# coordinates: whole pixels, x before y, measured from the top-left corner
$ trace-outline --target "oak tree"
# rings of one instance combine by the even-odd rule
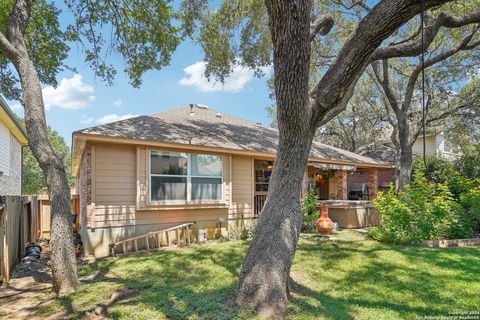
[[[172,53],[181,41],[193,31],[193,18],[205,5],[203,0],[181,2],[176,8],[167,0],[152,1],[144,0],[64,0],[74,17],[74,21],[63,30],[58,21],[61,13],[54,4],[47,0],[2,0],[0,6],[0,90],[8,99],[18,99],[24,107],[26,127],[30,149],[45,175],[47,188],[51,203],[51,240],[50,238],[53,284],[54,291],[59,295],[75,290],[79,287],[70,221],[70,193],[68,180],[63,161],[56,153],[49,140],[41,84],[56,85],[56,74],[67,66],[63,63],[69,52],[68,44],[77,43],[85,54],[85,60],[92,68],[97,76],[112,85],[116,71],[108,59],[113,53],[121,56],[125,63],[125,71],[129,76],[133,86],[140,86],[142,76],[147,70],[160,69],[169,63]]]
[[[301,218],[300,207],[300,191],[312,140],[317,129],[344,110],[353,93],[355,86],[365,69],[372,61],[404,56],[418,55],[421,46],[417,39],[387,46],[382,44],[422,10],[420,2],[413,0],[384,0],[371,7],[364,1],[332,1],[328,4],[307,0],[276,1],[272,0],[254,0],[250,1],[224,1],[220,8],[207,14],[200,33],[200,40],[206,52],[207,74],[223,79],[236,63],[255,68],[267,65],[273,60],[277,121],[279,133],[279,142],[267,198],[245,258],[239,277],[236,300],[239,305],[255,308],[261,316],[283,317],[288,301],[287,288],[288,278],[300,233]],[[328,7],[337,4],[358,10],[367,8],[353,28],[349,37],[342,43],[330,48],[336,52],[329,62],[316,69],[312,69],[312,42],[318,41],[331,30],[335,17],[329,13]],[[449,0],[424,0],[424,10],[439,9]],[[317,80],[312,87],[310,80],[313,74]]]
[[[446,120],[462,114],[466,115],[475,109],[476,105],[475,100],[465,101],[466,95],[459,96],[462,87],[472,79],[478,65],[480,42],[480,2],[471,0],[468,4],[458,4],[454,3],[444,6],[442,11],[438,10],[425,10],[424,43],[425,57],[423,63],[420,56],[408,57],[397,56],[393,58],[385,57],[372,63],[373,72],[378,83],[384,94],[386,103],[387,118],[393,129],[391,140],[398,152],[396,167],[395,183],[397,191],[411,181],[413,157],[413,145],[423,131],[423,119],[425,123],[425,131],[435,130],[435,126],[444,126]],[[418,20],[410,23],[399,31],[397,35],[398,39],[410,39],[408,41],[393,39],[389,46],[401,45],[403,51],[412,51],[412,41],[418,42],[421,38],[421,29]],[[421,79],[422,71],[425,71],[425,109],[422,108],[422,86]]]

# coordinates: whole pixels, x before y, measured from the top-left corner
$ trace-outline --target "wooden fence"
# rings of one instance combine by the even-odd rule
[[[12,269],[24,255],[25,245],[31,242],[36,242],[39,238],[39,221],[40,217],[38,209],[38,201],[37,197],[6,196],[2,198],[0,206],[0,279],[3,283],[8,282]]]
[[[51,210],[50,203],[49,199],[47,195],[40,195],[36,196],[38,200],[38,204],[39,218],[40,216],[39,222],[40,238],[50,238],[50,232]],[[79,213],[80,211],[79,198],[77,194],[72,194],[71,203],[72,212]],[[78,219],[78,214],[77,217]]]
[[[49,238],[50,234],[50,204],[47,196],[5,196],[0,198],[0,282],[6,283],[9,279],[13,268],[25,254],[25,246],[29,243],[37,242],[41,238]],[[78,213],[78,197],[72,197],[72,211]]]

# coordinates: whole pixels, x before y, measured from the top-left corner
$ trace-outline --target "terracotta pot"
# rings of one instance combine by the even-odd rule
[[[321,216],[317,219],[316,223],[316,227],[319,234],[322,235],[330,235],[333,228],[333,222],[328,216],[328,208],[325,204],[321,205]]]

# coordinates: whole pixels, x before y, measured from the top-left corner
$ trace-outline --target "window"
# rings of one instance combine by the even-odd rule
[[[258,192],[268,192],[268,187],[273,166],[273,161],[261,160],[255,160],[255,191]]]
[[[186,188],[187,182],[187,168],[188,158],[187,154],[183,153],[164,152],[152,151],[150,155],[151,193],[151,201],[178,200],[186,200],[187,194]]]
[[[183,201],[222,200],[223,169],[223,157],[215,155],[195,154],[155,151],[151,151],[150,156],[150,172],[151,186],[150,195],[151,201]]]

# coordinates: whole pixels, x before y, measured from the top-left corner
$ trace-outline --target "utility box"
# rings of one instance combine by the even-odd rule
[[[198,229],[197,232],[197,242],[202,243],[207,241],[207,234],[206,229]]]

